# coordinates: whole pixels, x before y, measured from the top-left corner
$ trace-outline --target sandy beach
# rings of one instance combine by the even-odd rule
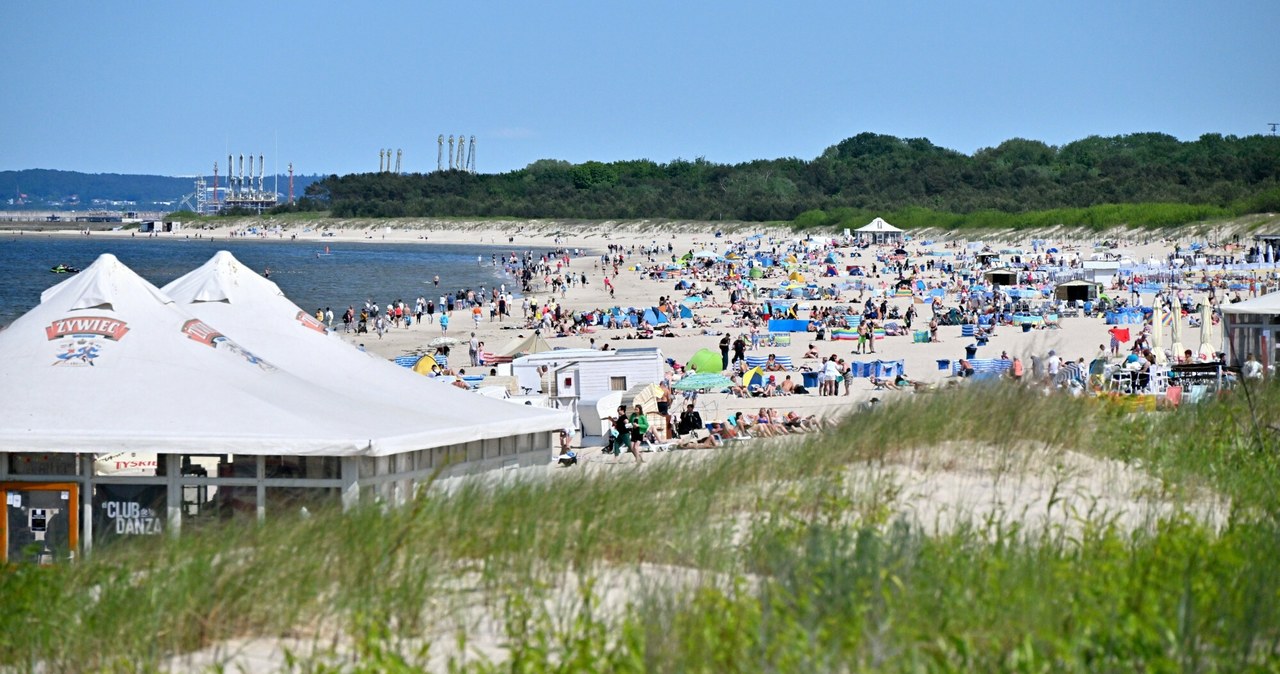
[[[749,241],[750,249],[777,258],[797,257],[793,267],[769,267],[755,283],[762,296],[788,282],[793,271],[822,288],[837,284],[837,296],[803,301],[800,319],[830,307],[850,307],[859,314],[867,298],[902,313],[914,306],[917,331],[929,325],[931,291],[946,281],[941,303],[947,309],[962,304],[952,276],[936,263],[971,258],[981,251],[1022,250],[1016,256],[1036,267],[1049,253],[1081,260],[1108,254],[1139,263],[1165,259],[1176,247],[1187,249],[1206,240],[1192,233],[1176,241],[1127,231],[1094,236],[1041,232],[977,239],[936,232],[911,232],[903,277],[923,283],[928,292],[898,293],[899,272],[884,270],[898,246],[855,247],[826,235],[811,242],[784,228],[734,227],[721,232],[642,224],[557,226],[486,223],[409,226],[402,223],[388,227],[290,225],[264,235],[321,247],[325,242],[440,243],[498,246],[537,257],[557,248],[582,249],[569,257],[566,271],[586,280],[561,292],[535,291],[524,295],[540,304],[555,302],[572,311],[655,306],[663,296],[680,303],[687,291],[675,289],[677,281],[696,279],[712,293],[692,310],[696,319],[672,317],[671,337],[636,339],[637,329],[596,326],[590,334],[545,337],[553,347],[580,348],[608,344],[611,348],[656,347],[677,363],[685,363],[701,348],[719,352],[720,339],[750,334],[730,306],[730,290],[715,283],[728,272],[725,263],[707,266],[704,273],[653,278],[652,270],[688,253],[724,252]],[[1187,503],[1168,499],[1162,482],[1139,465],[1092,456],[1082,448],[1037,439],[1008,446],[966,442],[902,448],[881,461],[846,467],[842,475],[852,493],[879,493],[879,487],[894,485],[891,512],[927,532],[945,534],[978,522],[1006,522],[1029,529],[1076,531],[1080,512],[1104,512],[1125,531],[1144,529],[1156,518],[1185,512],[1216,529],[1226,520],[1230,499],[1203,490]],[[940,325],[934,342],[918,342],[910,332],[875,340],[875,353],[856,354],[856,341],[817,339],[814,333],[796,332],[788,345],[761,346],[746,355],[789,357],[798,368],[820,369],[820,359],[804,357],[812,344],[819,357],[858,362],[902,360],[906,375],[927,390],[882,390],[866,377],[853,377],[847,395],[802,394],[761,398],[739,398],[726,393],[701,393],[696,402],[705,422],[722,421],[736,412],[753,413],[764,407],[834,420],[864,409],[873,398],[885,404],[925,395],[933,388],[974,386],[937,362],[957,362],[976,341],[959,325]],[[694,468],[718,457],[799,449],[803,436],[735,443],[725,450],[645,453],[646,466],[636,467],[627,455],[619,463],[596,449],[579,451],[580,467],[564,470],[552,462],[511,471],[493,471],[478,478],[496,483],[527,479],[570,485],[581,476],[643,477],[654,468]],[[1033,362],[1054,351],[1066,361],[1091,360],[1109,345],[1111,324],[1096,315],[1060,318],[1058,327],[998,325],[975,359],[1021,358],[1030,377]],[[347,644],[348,634],[320,639],[300,629],[297,637],[268,634],[222,639],[167,659],[166,669],[188,672],[235,664],[247,670],[277,671],[295,654],[320,658],[325,643]],[[448,335],[465,341],[451,353],[451,366],[481,375],[489,368],[468,366],[465,342],[473,330],[486,347],[497,349],[531,333],[518,302],[509,318],[499,321],[485,313],[477,326],[467,310],[454,310]],[[603,601],[606,611],[619,611],[658,580],[691,576],[685,567],[601,563],[596,569],[611,589]],[[389,329],[385,335],[344,333],[339,319],[335,324],[341,338],[385,359],[431,351],[428,344],[442,333],[438,322]],[[459,615],[474,626],[468,650],[500,661],[507,656],[508,638],[488,608],[464,605],[460,614],[440,614],[439,625],[452,626]],[[1206,278],[1223,279],[1227,275],[1211,271],[1186,275],[1186,302],[1206,301],[1209,293],[1193,288]],[[1276,288],[1275,267],[1255,273],[1255,287],[1240,292],[1245,298]],[[1104,287],[1105,294],[1150,306],[1155,294]],[[440,644],[432,653],[437,663],[453,654],[445,627],[427,636]],[[230,240],[234,227],[160,235]],[[1183,341],[1192,350],[1201,344],[1201,331],[1180,315]],[[614,245],[626,256],[617,273],[600,259]],[[558,596],[573,597],[574,578],[555,576]],[[1048,394],[1053,388],[1044,380],[1026,388],[1028,397]],[[1216,285],[1215,301],[1227,301],[1236,291]],[[473,477],[440,481],[441,489],[460,487]],[[836,276],[824,276],[828,254],[838,261]],[[601,438],[573,441],[578,448],[601,445]],[[865,276],[838,275],[853,265],[867,271]],[[1239,255],[1239,249],[1207,248],[1210,254]],[[566,602],[551,609],[569,616],[576,605]],[[91,237],[133,236],[126,232],[92,232]],[[834,443],[856,426],[852,423],[830,436]],[[1221,343],[1220,326],[1213,326],[1208,340]],[[843,287],[856,279],[866,283],[863,289]],[[652,261],[641,250],[660,246]],[[1142,324],[1124,325],[1138,335]],[[612,297],[604,282],[607,276],[615,290]]]
[[[1184,251],[1212,237],[1227,241],[1233,234],[1184,228],[1182,238],[1159,238],[1163,232],[1124,230],[1099,234],[1051,231],[990,233],[980,239],[943,232],[908,232],[905,275],[886,271],[884,261],[898,246],[880,245],[858,250],[828,233],[807,243],[792,230],[737,223],[716,227],[706,222],[700,227],[662,223],[434,222],[278,222],[249,220],[259,229],[251,236],[309,242],[449,243],[509,247],[514,254],[539,256],[560,247],[575,251],[563,272],[587,279],[562,292],[534,291],[525,295],[539,304],[557,303],[570,311],[656,306],[662,296],[678,302],[687,292],[675,289],[676,278],[695,278],[689,275],[652,279],[649,271],[695,251],[721,252],[750,238],[752,249],[785,258],[804,248],[837,256],[840,274],[850,265],[862,266],[866,276],[820,276],[823,266],[800,259],[791,268],[773,267],[757,282],[761,297],[788,280],[787,273],[797,271],[821,287],[858,280],[870,288],[841,290],[837,296],[806,302],[807,309],[849,305],[856,314],[869,297],[901,314],[914,304],[917,314],[915,330],[927,329],[931,311],[921,295],[894,294],[894,285],[906,276],[931,286],[952,280],[941,302],[945,308],[960,305],[953,276],[925,265],[969,259],[974,253],[1019,250],[1018,262],[1044,265],[1050,249],[1059,258],[1086,260],[1108,254],[1139,263],[1164,261],[1177,245]],[[961,325],[940,325],[936,342],[919,343],[909,333],[874,340],[875,354],[855,354],[856,341],[817,340],[813,333],[793,333],[789,345],[769,346],[766,329],[760,346],[746,355],[790,357],[796,369],[822,369],[819,359],[804,357],[811,344],[823,359],[834,355],[847,361],[902,360],[908,377],[926,387],[956,382],[940,361],[959,361],[976,339],[963,336]],[[670,336],[635,341],[636,330],[596,326],[591,334],[546,337],[553,347],[578,348],[608,344],[613,348],[656,347],[677,363],[684,363],[701,348],[716,350],[723,334],[734,338],[749,334],[729,308],[729,291],[713,284],[726,268],[714,266],[701,275],[700,287],[711,288],[711,295],[693,311],[704,325],[696,328],[693,320],[672,317]],[[1110,327],[1098,317],[1061,317],[1058,327],[1023,330],[1017,325],[1000,325],[975,355],[977,359],[1021,358],[1030,376],[1032,362],[1054,352],[1066,362],[1082,359],[1087,363],[1108,347]],[[753,413],[764,407],[835,419],[873,398],[886,402],[915,392],[877,389],[869,378],[857,377],[835,397],[810,394],[741,399],[724,393],[704,393],[697,400],[705,421],[720,421],[736,412]],[[482,375],[488,369],[469,367],[466,344],[472,332],[490,351],[530,334],[517,297],[511,316],[499,321],[485,313],[477,325],[468,311],[453,311],[449,335],[463,341],[451,355],[451,365]],[[385,335],[344,333],[343,338],[385,358],[430,352],[428,342],[442,334],[438,322],[388,329]],[[198,237],[216,240],[243,234],[248,224],[207,229],[188,228],[157,237]],[[610,246],[620,246],[625,258],[616,275],[600,259]],[[1200,330],[1183,325],[1183,340],[1193,349],[1201,343]],[[1255,294],[1275,285],[1273,273],[1260,275]],[[1206,253],[1239,254],[1242,248],[1205,248]],[[1206,293],[1187,290],[1187,298],[1196,303],[1206,299]],[[91,236],[131,236],[128,232],[94,232]],[[1114,297],[1129,296],[1128,290],[1102,289]],[[612,298],[604,283],[607,274],[616,292]],[[338,333],[342,308],[334,306]],[[650,256],[641,253],[647,246],[661,251]],[[507,287],[518,292],[519,284],[513,277]],[[1140,298],[1150,307],[1152,294]],[[443,278],[439,290],[450,287]]]

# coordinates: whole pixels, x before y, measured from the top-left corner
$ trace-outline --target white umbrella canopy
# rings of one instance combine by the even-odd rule
[[[1175,360],[1179,359],[1185,348],[1182,342],[1182,321],[1181,310],[1176,308],[1171,312],[1170,337],[1172,344],[1171,349]]]
[[[1163,324],[1165,317],[1165,312],[1158,303],[1153,309],[1152,314],[1152,327],[1150,339],[1151,348],[1158,364],[1165,364],[1167,360],[1164,347],[1164,328]]]
[[[1212,327],[1212,311],[1207,301],[1201,304],[1201,316],[1200,321],[1201,343],[1199,349],[1199,355],[1202,360],[1209,360],[1213,358],[1215,354],[1211,333]]]

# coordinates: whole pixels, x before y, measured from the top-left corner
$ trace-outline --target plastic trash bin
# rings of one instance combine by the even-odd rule
[[[819,372],[802,372],[802,385],[808,389],[815,389],[818,387],[819,379]]]
[[[966,359],[972,360],[976,358],[977,353],[978,349],[978,345],[974,344],[970,344],[965,347]]]
[[[1021,326],[1023,333],[1027,333],[1031,332],[1033,326],[1029,323],[1024,322]]]
[[[937,367],[939,371],[946,371],[950,369],[951,361],[948,359],[937,359]]]

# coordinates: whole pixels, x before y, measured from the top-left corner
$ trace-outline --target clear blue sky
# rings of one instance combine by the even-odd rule
[[[300,174],[376,171],[379,148],[403,148],[405,171],[434,170],[437,134],[475,134],[480,172],[512,171],[540,158],[587,160],[705,158],[719,163],[781,157],[813,158],[829,146],[863,131],[921,138],[968,153],[1017,136],[1059,144],[1089,136],[1158,130],[1188,140],[1210,132],[1240,135],[1269,133],[1266,123],[1280,120],[1280,5],[1268,1],[909,2],[646,1],[518,2],[190,2],[9,2],[0,25],[0,61],[4,66],[0,103],[0,169],[45,168],[99,172],[192,175],[225,163],[226,153],[266,153],[268,171],[292,161]]]

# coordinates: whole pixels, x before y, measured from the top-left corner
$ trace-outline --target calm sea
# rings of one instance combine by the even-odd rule
[[[53,237],[0,233],[0,326],[5,326],[39,303],[40,293],[68,277],[48,270],[59,263],[84,269],[100,255],[109,252],[156,286],[162,286],[203,264],[218,250],[227,250],[255,271],[271,270],[270,279],[278,284],[289,299],[310,312],[330,306],[338,316],[349,304],[359,308],[367,298],[384,305],[399,298],[408,302],[420,295],[435,299],[453,289],[488,287],[504,283],[511,292],[518,291],[519,283],[491,264],[491,255],[509,253],[510,249],[492,246],[403,243],[393,244],[207,239],[161,239],[98,237]],[[437,274],[441,280],[438,288],[431,283]],[[319,255],[328,246],[329,255]]]

